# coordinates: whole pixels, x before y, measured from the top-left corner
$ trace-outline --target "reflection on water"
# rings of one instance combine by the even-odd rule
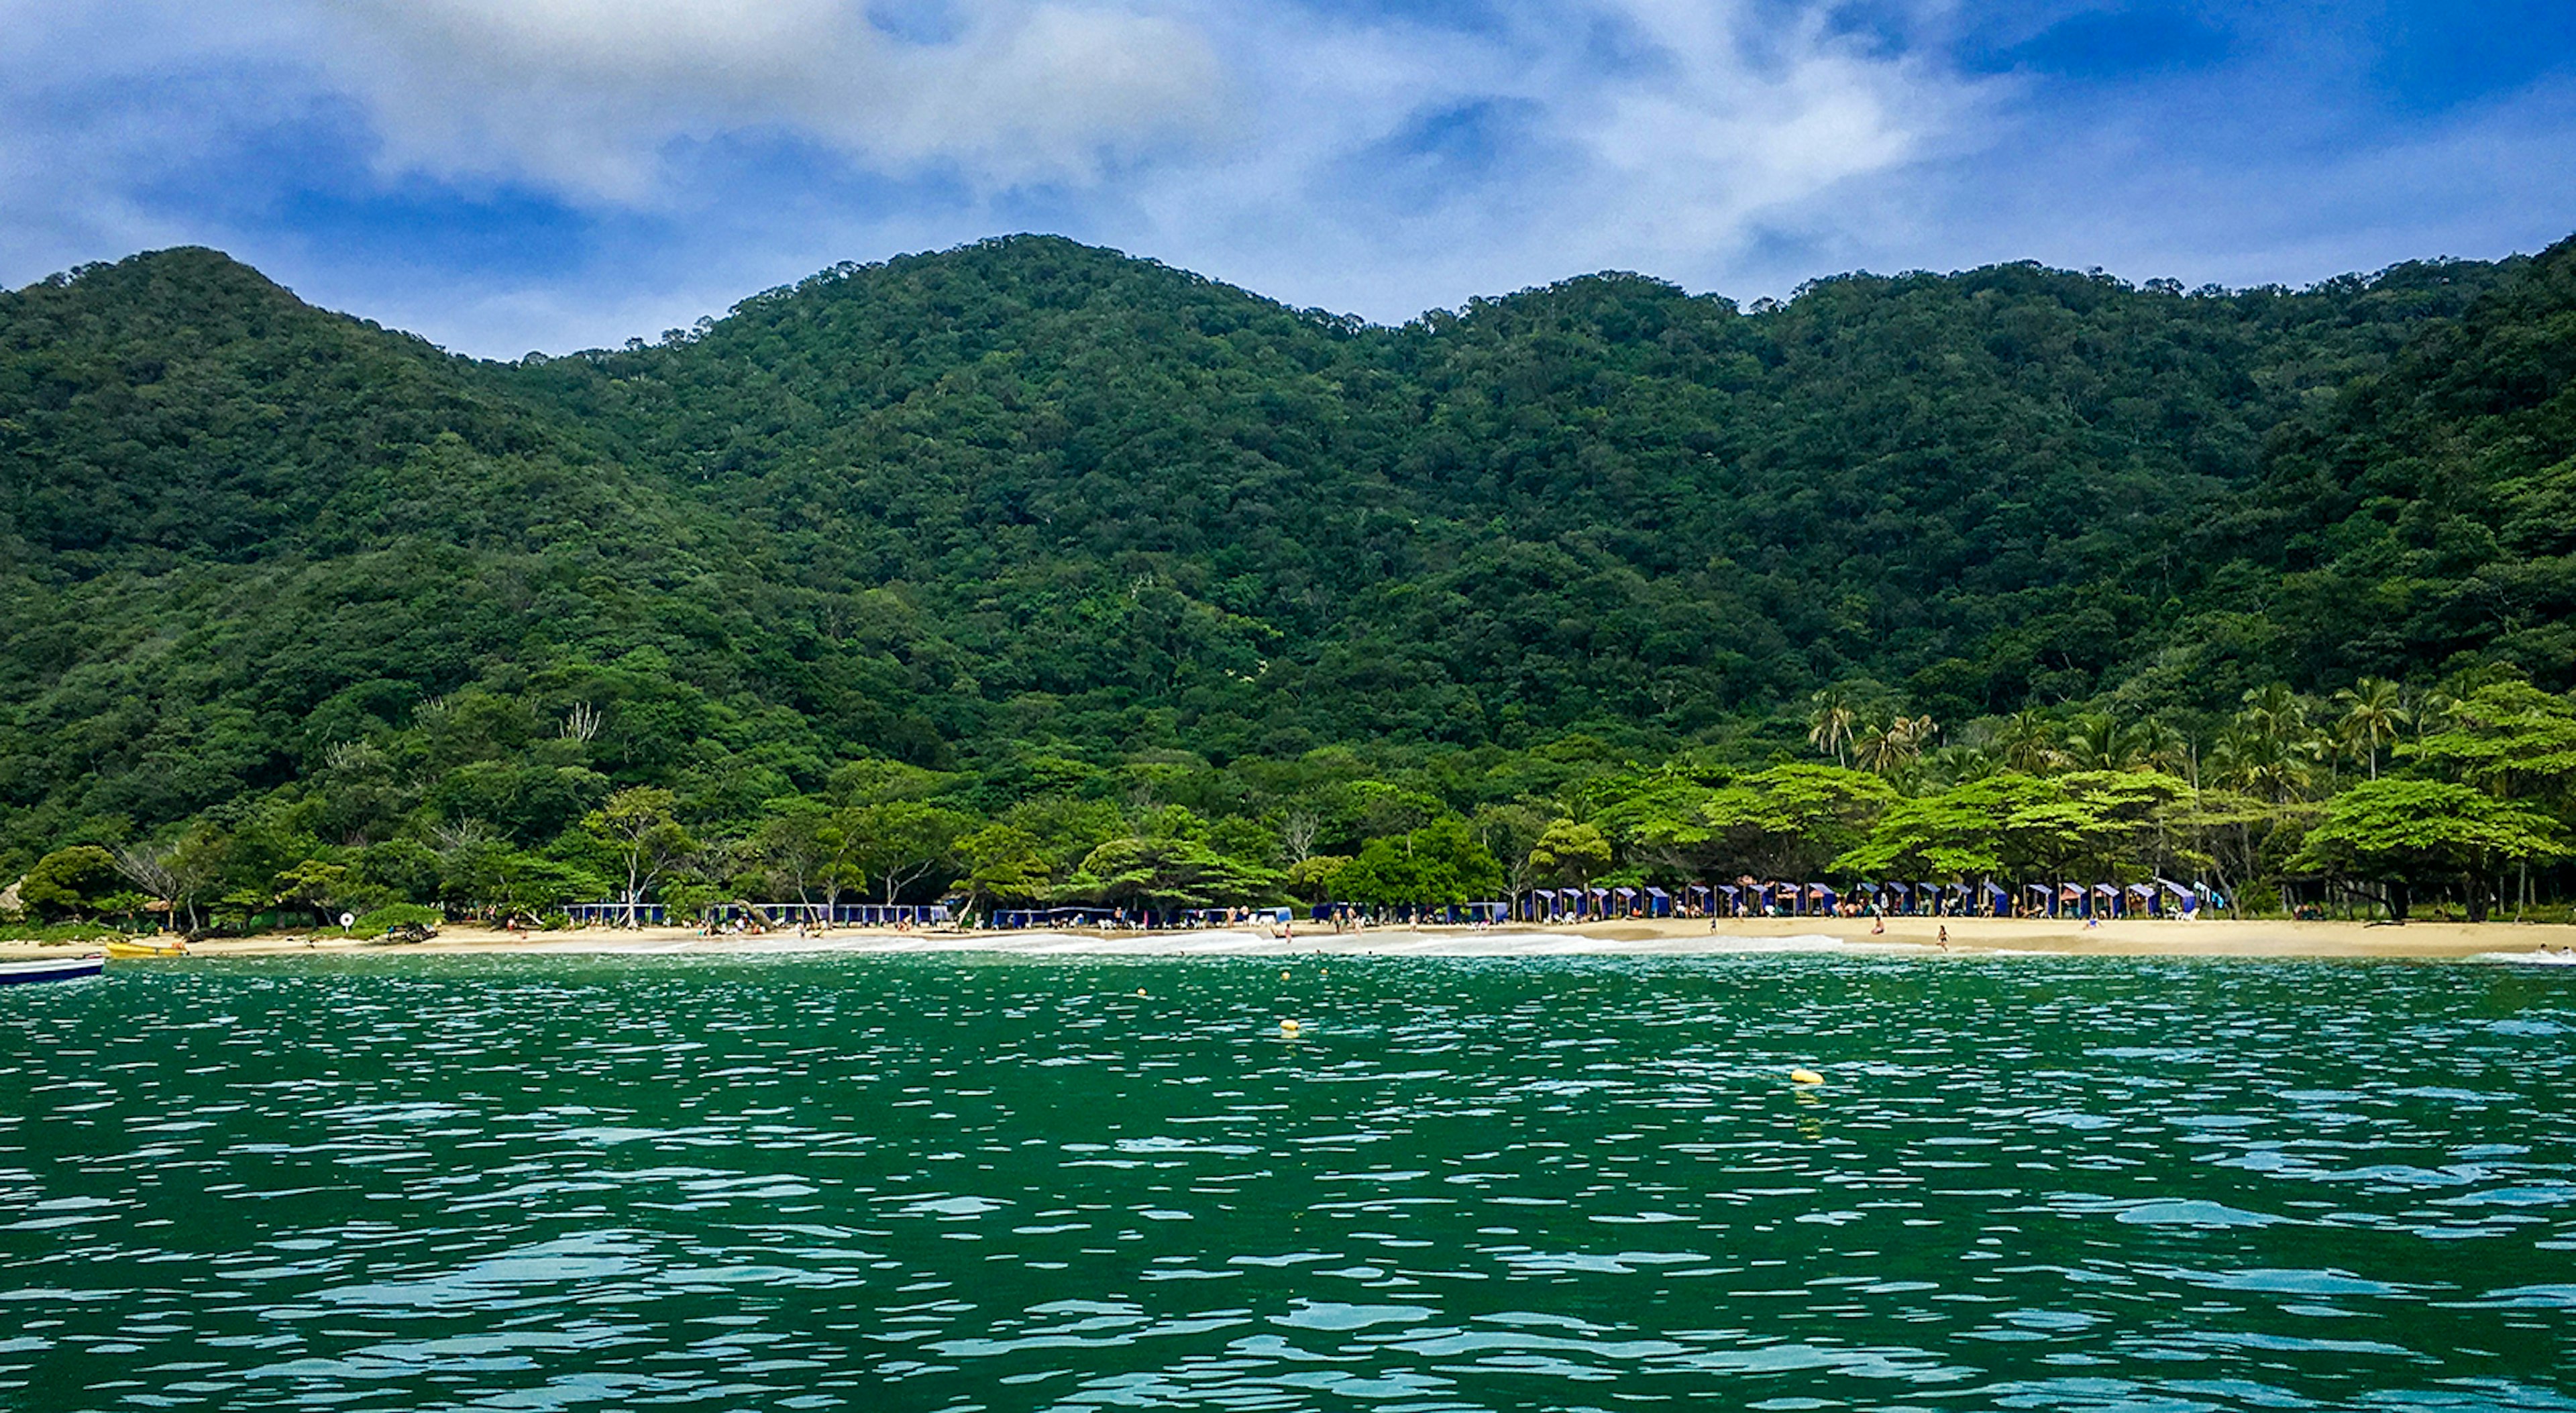
[[[1320,962],[1103,962],[946,959],[424,959],[139,965],[93,983],[0,992],[0,1407],[134,1408],[1461,1409],[2576,1409],[2576,977],[2461,967],[1852,959],[1382,961]]]

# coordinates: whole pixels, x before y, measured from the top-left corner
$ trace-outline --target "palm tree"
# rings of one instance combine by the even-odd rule
[[[2299,760],[2296,746],[2243,722],[2222,731],[2204,760],[2209,782],[2220,788],[2238,791],[2279,805],[2293,799],[2309,780],[2309,768]]]
[[[1952,743],[1929,753],[1932,772],[1939,782],[1953,785],[1984,778],[2002,768],[2002,764],[1992,752],[1970,745]]]
[[[2338,726],[2345,744],[2365,755],[2370,779],[2377,779],[2376,759],[2379,748],[2394,743],[2412,715],[2405,707],[2399,684],[2380,678],[2362,678],[2352,688],[2336,693],[2335,704],[2343,712]]]
[[[1810,741],[1821,753],[1833,755],[1839,764],[1848,766],[1847,748],[1852,744],[1859,719],[1846,694],[1837,688],[1817,691],[1811,699],[1811,710],[1808,720]]]
[[[1891,728],[1903,738],[1912,756],[1919,757],[1938,729],[1933,717],[1926,714],[1910,718],[1899,716]]]
[[[2066,734],[2063,758],[2075,769],[2087,771],[2127,771],[2136,769],[2144,763],[2144,745],[2134,729],[2123,729],[2109,713],[2092,713],[2078,717]]]
[[[1920,760],[1926,743],[1936,727],[1930,716],[1910,717],[1899,715],[1883,727],[1875,724],[1862,728],[1853,740],[1853,761],[1860,767],[1883,775],[1897,772]]]
[[[2149,718],[2134,729],[2141,760],[2145,767],[2188,779],[2192,771],[2192,742],[2183,732],[2161,719]]]
[[[2243,697],[2244,709],[2239,715],[2240,722],[2277,742],[2287,745],[2297,741],[2307,733],[2307,704],[2285,683],[2276,681],[2263,687],[2248,690]]]
[[[2052,723],[2036,710],[2027,708],[2006,719],[1994,746],[2008,768],[2030,774],[2042,774],[2060,763],[2062,756],[2057,747],[2057,733]]]

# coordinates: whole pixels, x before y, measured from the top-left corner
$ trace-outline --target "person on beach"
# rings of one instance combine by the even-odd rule
[[[1940,948],[1945,951],[1949,949],[1949,936],[1945,923],[1938,928],[1937,942]]]

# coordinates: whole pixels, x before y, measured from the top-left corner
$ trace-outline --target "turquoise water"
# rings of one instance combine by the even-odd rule
[[[2576,1409],[2576,976],[2473,966],[1843,959],[1396,961],[1163,960],[413,958],[120,965],[104,981],[0,991],[0,1406],[33,1409],[1353,1409]],[[1825,1072],[1812,1092],[1786,1082],[1791,1064]]]

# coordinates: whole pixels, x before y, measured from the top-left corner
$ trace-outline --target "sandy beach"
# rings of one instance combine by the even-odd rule
[[[2466,959],[2576,947],[2576,926],[2415,922],[2402,926],[2339,922],[2239,921],[2114,921],[2092,929],[2053,920],[1893,918],[1874,936],[1870,919],[1805,918],[1708,922],[1679,919],[1548,927],[1373,929],[1343,933],[1302,925],[1288,938],[1249,928],[1184,931],[914,931],[850,928],[800,938],[789,932],[708,938],[683,928],[595,929],[526,934],[451,925],[429,942],[395,946],[297,934],[209,940],[193,950],[205,958],[341,952],[388,955],[543,952],[624,954],[834,952],[887,954],[974,952],[1028,955],[1173,956],[1399,955],[1422,956],[1679,956],[1801,951],[1941,956],[1937,932],[1947,926],[1950,955],[2034,954],[2116,956]],[[89,947],[0,942],[0,959],[57,956]]]

